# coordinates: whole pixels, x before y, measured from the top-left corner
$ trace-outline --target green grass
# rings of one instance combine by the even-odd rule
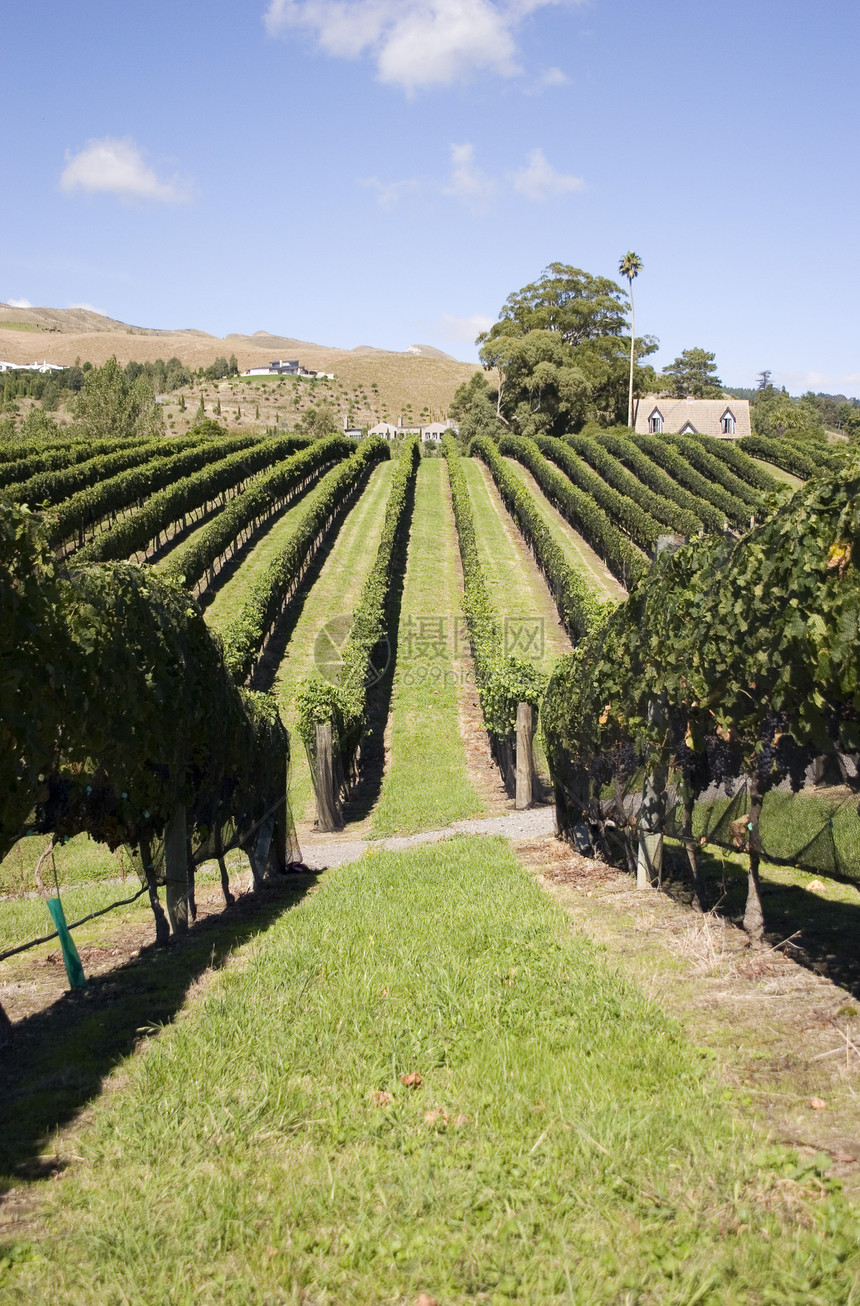
[[[42,871],[44,883],[53,883],[55,867],[59,886],[78,885],[106,879],[121,879],[133,873],[130,859],[126,850],[120,849],[113,853],[105,845],[97,843],[84,833],[54,848],[54,860],[47,862]],[[49,835],[37,835],[20,839],[0,863],[0,893],[7,895],[33,892],[37,888],[34,876],[34,869],[50,841]]]
[[[215,593],[204,614],[207,622],[211,628],[220,633],[230,624],[243,601],[246,587],[262,572],[281,549],[294,530],[298,517],[306,510],[307,505],[303,496],[278,517],[241,559],[237,569]]]
[[[542,636],[539,653],[536,645],[515,650],[522,656],[532,659],[546,672],[550,672],[557,657],[571,650],[570,642],[560,623],[554,601],[516,526],[502,503],[488,470],[479,459],[463,458],[462,465],[470,496],[482,568],[496,610],[506,623],[512,637],[518,623],[522,618],[526,627],[537,618],[541,622]]]
[[[759,458],[756,458],[752,460],[761,468],[776,479],[791,487],[792,490],[796,490],[802,487],[805,483],[802,479],[778,467]]]
[[[835,1306],[858,1301],[857,1212],[809,1166],[763,1142],[728,1106],[708,1061],[544,896],[501,840],[457,839],[441,845],[372,856],[328,874],[320,889],[274,923],[209,982],[189,1012],[119,1067],[118,1090],[102,1097],[69,1144],[75,1160],[60,1184],[48,1184],[48,1245],[30,1247],[0,1280],[0,1301],[171,1306],[407,1303],[426,1291],[448,1306],[474,1302],[737,1306],[759,1303]],[[400,1080],[409,1072],[423,1077],[411,1091]]]
[[[373,817],[372,832],[377,837],[445,827],[457,820],[482,813],[482,804],[467,776],[465,752],[460,731],[457,689],[466,669],[457,654],[457,639],[462,646],[462,614],[457,573],[457,545],[445,461],[428,457],[419,465],[399,628],[390,720],[391,761]]]
[[[395,462],[387,461],[374,468],[364,492],[344,522],[316,581],[304,602],[276,677],[274,691],[283,719],[290,732],[292,747],[289,794],[293,818],[298,820],[313,813],[313,785],[305,751],[295,728],[294,696],[299,682],[314,671],[314,644],[318,633],[333,618],[350,613],[376,556]]]
[[[0,952],[51,932],[54,927],[43,898],[37,897],[4,902],[0,906]],[[131,898],[141,886],[136,876],[125,883],[91,884],[72,889],[60,890],[64,913],[69,924],[83,917],[121,900]],[[142,895],[135,903],[119,908],[99,921],[89,922],[74,932],[74,940],[79,947],[101,938],[106,922],[109,928],[116,928],[133,920],[141,919],[141,913],[151,919],[151,911],[147,895]],[[58,945],[55,939],[51,944],[45,945],[45,951],[56,950]]]
[[[569,564],[586,575],[596,593],[602,597],[618,601],[625,597],[626,591],[611,574],[599,556],[548,501],[535,480],[523,465],[513,459],[507,458],[506,463],[510,471],[520,479],[531,491],[538,510],[552,536],[562,549]]]
[[[25,322],[0,321],[0,329],[7,330],[14,330],[30,332],[38,332],[46,329],[40,325],[35,323]]]

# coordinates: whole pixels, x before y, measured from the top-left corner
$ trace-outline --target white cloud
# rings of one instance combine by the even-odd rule
[[[380,208],[391,210],[406,196],[441,195],[460,201],[475,213],[485,212],[493,199],[503,190],[515,190],[534,201],[542,201],[585,189],[585,182],[580,178],[554,171],[539,148],[532,151],[525,166],[518,171],[506,174],[504,179],[497,179],[482,171],[476,164],[474,147],[471,143],[451,144],[451,173],[446,181],[415,178],[385,182],[376,177],[360,179],[358,185],[375,191]]]
[[[385,183],[375,177],[360,179],[360,186],[376,191],[379,207],[386,210],[394,208],[404,196],[416,193],[422,186],[421,180],[415,178]]]
[[[509,175],[514,189],[527,198],[536,201],[541,201],[567,193],[581,191],[586,187],[583,178],[556,171],[548,161],[540,148],[536,148],[529,154],[527,165],[522,169]]]
[[[9,306],[24,309],[32,308],[33,304],[26,298],[9,298],[6,302]]]
[[[474,163],[474,148],[470,143],[452,144],[451,148],[452,170],[450,179],[443,189],[444,194],[460,199],[470,208],[477,210],[485,208],[498,189],[498,183],[480,170]]]
[[[532,95],[541,93],[546,90],[569,84],[571,78],[560,68],[554,66],[546,69],[535,80],[531,87],[529,87],[527,93]]]
[[[60,179],[60,188],[69,193],[78,191],[115,194],[124,200],[150,200],[163,203],[182,203],[189,199],[188,187],[175,177],[168,180],[160,179],[155,172],[146,162],[139,148],[131,138],[103,138],[90,140],[80,153],[66,155],[67,163]]]
[[[477,313],[467,317],[462,317],[449,314],[444,315],[438,327],[439,332],[444,338],[452,340],[474,342],[478,335],[489,330],[496,319],[487,315]]]
[[[79,309],[95,313],[101,316],[109,316],[106,311],[87,302],[67,302],[67,308],[72,309]]]
[[[270,0],[263,19],[270,36],[280,35],[292,28],[314,35],[322,51],[335,57],[356,58],[365,54],[375,58],[379,80],[411,91],[432,85],[447,85],[465,79],[478,70],[509,77],[519,74],[515,37],[516,28],[531,13],[550,4],[573,4],[581,0]]]
[[[837,375],[828,374],[814,370],[807,371],[794,371],[776,372],[772,381],[778,386],[785,386],[789,393],[794,395],[807,393],[809,391],[836,394],[841,393],[851,396],[860,395],[860,372]]]

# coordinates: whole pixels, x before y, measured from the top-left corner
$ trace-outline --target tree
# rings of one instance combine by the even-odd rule
[[[163,410],[156,404],[150,380],[142,373],[131,381],[113,356],[101,367],[88,371],[76,402],[76,414],[88,437],[94,440],[113,438],[136,438],[142,440],[164,435]]]
[[[770,370],[765,369],[757,375],[757,389],[762,391],[770,388],[772,374]]]
[[[589,419],[613,424],[623,420],[629,393],[629,366],[626,333],[625,292],[615,283],[567,265],[553,262],[536,281],[509,296],[494,327],[477,338],[484,367],[497,373],[498,383],[494,390],[496,418],[522,435],[559,434],[578,429]],[[635,370],[634,385],[653,384],[654,374],[651,368]],[[648,338],[638,343],[636,354],[643,357],[657,348],[657,342]]]
[[[794,400],[785,390],[778,391],[771,387],[757,393],[751,405],[751,421],[753,434],[778,438],[784,436],[793,439],[810,439],[824,442],[826,438],[824,426],[816,404],[807,398]]]
[[[720,397],[722,393],[722,383],[716,374],[715,354],[700,348],[694,348],[683,351],[664,371],[664,377],[670,381],[673,395],[680,398],[693,397],[697,398]]]
[[[309,406],[298,423],[298,429],[310,435],[315,439],[319,439],[336,432],[340,426],[340,421],[332,406],[327,404],[323,404],[318,407]]]
[[[632,286],[633,281],[643,267],[640,257],[634,251],[628,251],[619,262],[619,273],[628,280],[629,293],[631,308],[631,329],[628,401],[628,413],[627,426],[633,428],[633,380],[635,345],[635,310]]]

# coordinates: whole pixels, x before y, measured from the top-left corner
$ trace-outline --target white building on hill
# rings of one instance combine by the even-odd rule
[[[444,433],[449,430],[458,432],[458,423],[451,421],[430,423],[425,425],[397,425],[383,421],[368,430],[368,435],[377,435],[388,439],[392,439],[409,434],[417,434],[422,441],[439,441]]]
[[[715,399],[677,398],[652,395],[647,395],[634,402],[634,427],[637,434],[698,434],[720,438],[740,438],[751,434],[749,400],[731,397]]]

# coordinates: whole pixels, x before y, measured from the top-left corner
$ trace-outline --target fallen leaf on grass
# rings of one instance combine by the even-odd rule
[[[380,1107],[388,1105],[393,1101],[393,1095],[387,1091],[377,1090],[370,1094],[374,1105]]]
[[[421,1074],[417,1072],[409,1072],[400,1077],[401,1083],[408,1088],[416,1088],[421,1086],[423,1082],[423,1078]]]
[[[821,1110],[826,1108],[826,1102],[818,1097],[812,1097],[809,1102],[810,1107],[815,1110]]]
[[[815,879],[806,886],[807,890],[812,891],[821,891],[824,889],[824,885],[820,879]]]
[[[426,1293],[421,1293],[416,1300],[415,1306],[438,1306],[438,1300],[433,1296]]]

